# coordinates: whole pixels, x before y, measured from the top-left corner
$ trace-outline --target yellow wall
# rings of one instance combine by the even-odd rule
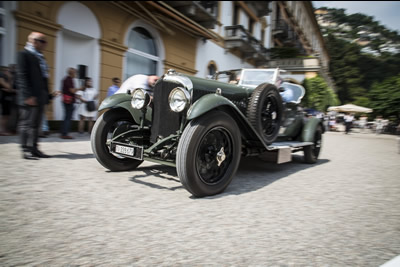
[[[130,30],[129,27],[137,18],[131,14],[109,2],[103,1],[83,1],[79,3],[86,5],[91,10],[98,20],[101,31],[101,38],[99,42],[101,48],[100,75],[100,100],[104,99],[108,88],[111,84],[112,77],[123,77],[123,59],[127,48],[124,43],[126,33]],[[48,45],[44,53],[49,65],[50,71],[50,88],[53,88],[54,80],[55,54],[55,47],[57,32],[62,29],[62,25],[56,23],[58,13],[65,1],[20,1],[15,16],[17,24],[17,44],[18,51],[22,49],[26,42],[30,32],[34,31],[38,31],[47,35],[48,39]],[[175,28],[170,27],[175,33],[175,35],[171,35],[158,29],[165,49],[164,72],[172,67],[178,71],[192,75],[196,74],[195,66],[196,48],[196,39]],[[52,115],[50,110],[48,115]]]

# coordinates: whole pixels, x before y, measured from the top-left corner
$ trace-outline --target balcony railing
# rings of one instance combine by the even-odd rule
[[[319,58],[313,57],[311,58],[297,58],[277,59],[273,59],[267,62],[266,66],[270,68],[276,68],[278,67],[282,69],[289,70],[301,70],[305,71],[306,70],[310,70],[317,71],[321,69],[320,62]]]
[[[269,5],[271,1],[245,1],[246,4],[254,7],[254,11],[256,12],[257,17],[261,17],[266,16],[272,11],[269,9]]]
[[[294,30],[288,25],[286,21],[282,20],[275,20],[273,24],[272,35],[273,33],[274,38],[278,39],[283,43],[289,44],[293,44],[295,43],[297,38]]]
[[[287,36],[289,35],[290,28],[288,24],[283,20],[275,20],[273,24],[272,34],[274,35],[278,35]]]
[[[258,61],[263,61],[267,60],[269,54],[267,49],[263,45],[263,44],[254,37],[241,25],[236,25],[232,26],[225,26],[225,48],[230,49],[237,49],[242,52],[245,58],[252,58]]]
[[[167,3],[172,7],[199,24],[206,28],[210,29],[214,27],[217,21],[218,7],[218,1],[169,1],[165,3]]]

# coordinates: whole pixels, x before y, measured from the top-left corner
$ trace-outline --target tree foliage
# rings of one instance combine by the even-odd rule
[[[325,38],[328,52],[330,56],[330,72],[335,83],[339,100],[342,104],[350,103],[374,109],[374,115],[381,115],[385,117],[395,116],[400,120],[400,53],[394,54],[382,52],[380,56],[375,56],[367,54],[361,52],[362,47],[355,43],[350,42],[345,39],[335,37],[334,34],[342,31],[339,27],[337,28],[330,28],[326,31],[328,34]],[[358,38],[357,32],[361,29],[367,29],[371,32],[376,33],[380,33],[383,38],[373,40],[369,45],[379,51],[380,45],[390,40],[395,43],[400,42],[400,36],[397,31],[390,31],[373,19],[373,17],[359,13],[348,15],[345,13],[345,9],[322,8],[329,11],[330,19],[339,24],[346,23],[354,28],[346,38]],[[317,105],[321,105],[319,98],[311,91],[306,100],[316,99]]]
[[[336,85],[338,97],[342,103],[354,103],[359,105],[374,108],[370,105],[372,100],[370,92],[373,84],[380,83],[392,77],[400,74],[400,54],[384,54],[380,57],[376,57],[360,53],[360,47],[356,44],[339,39],[332,35],[328,35],[326,41],[328,50],[331,57],[330,66],[330,71]],[[380,88],[375,88],[376,92]],[[377,114],[384,115],[382,112]]]
[[[400,36],[398,32],[394,30],[392,31],[388,29],[384,26],[379,23],[380,22],[375,21],[373,16],[369,16],[361,13],[357,13],[348,15],[345,13],[345,9],[325,8],[320,8],[329,11],[331,17],[335,22],[339,24],[346,23],[350,25],[354,29],[354,33],[358,31],[357,28],[361,26],[367,27],[373,32],[382,34],[382,36],[395,42],[400,42]]]
[[[304,97],[302,102],[304,106],[317,110],[322,111],[326,111],[329,106],[335,106],[340,103],[335,92],[330,88],[328,86],[323,78],[319,76],[315,76],[317,77],[306,79],[304,80],[303,85],[306,89],[306,93]]]
[[[399,75],[385,79],[383,82],[378,83],[374,83],[369,93],[370,99],[370,106],[374,109],[374,113],[381,115],[385,117],[395,116],[399,121],[400,117],[400,75]]]

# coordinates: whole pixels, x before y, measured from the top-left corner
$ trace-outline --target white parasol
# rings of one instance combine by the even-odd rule
[[[328,108],[328,111],[347,112],[362,113],[371,113],[373,110],[369,108],[359,106],[352,104],[344,104],[346,105],[338,106],[333,106]]]

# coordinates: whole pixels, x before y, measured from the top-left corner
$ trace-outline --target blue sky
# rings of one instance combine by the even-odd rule
[[[396,30],[400,35],[400,20],[399,16],[400,12],[400,1],[312,1],[314,8],[324,7],[322,6],[333,8],[342,8],[346,9],[346,14],[361,13],[369,16],[373,16],[376,21],[385,26],[390,30]]]

